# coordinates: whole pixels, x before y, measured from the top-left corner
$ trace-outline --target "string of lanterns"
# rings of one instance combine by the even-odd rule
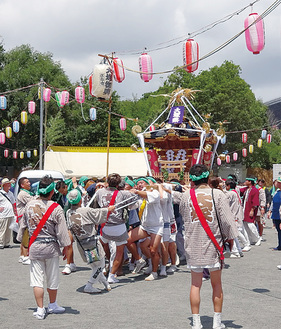
[[[272,136],[269,132],[268,134],[266,129],[263,129],[261,133],[261,138],[258,139],[257,144],[257,148],[261,148],[263,144],[263,140],[266,140],[267,144],[271,143],[272,139]],[[221,167],[222,161],[224,161],[229,164],[231,161],[231,156],[228,154],[220,154],[217,158],[217,165]],[[249,144],[248,149],[246,147],[242,148],[242,157],[246,158],[248,155],[248,150],[251,155],[254,151],[254,146],[253,144]],[[248,141],[248,137],[247,133],[243,132],[241,138],[242,136],[242,143],[246,144]],[[233,161],[237,161],[238,159],[238,154],[235,150],[232,155]],[[226,143],[226,136],[225,136],[221,139],[221,143],[224,144]]]
[[[245,32],[246,44],[248,50],[255,54],[259,54],[264,47],[265,43],[265,33],[263,20],[262,18],[269,14],[269,8],[260,16],[256,13],[251,13],[244,21],[244,30],[208,54],[200,58],[199,55],[199,46],[197,42],[190,38],[185,41],[183,45],[183,65],[174,69],[162,72],[153,72],[152,57],[145,52],[141,54],[138,60],[139,62],[139,71],[134,70],[124,66],[123,61],[117,57],[110,58],[110,56],[100,55],[108,59],[109,63],[108,70],[112,66],[115,80],[120,83],[125,79],[125,69],[132,72],[139,73],[141,78],[145,82],[149,82],[154,75],[174,72],[180,69],[184,69],[188,72],[191,73],[197,70],[199,62],[217,52],[233,41],[238,37]],[[90,77],[90,83],[94,80],[92,75],[98,75],[98,69],[96,65]],[[110,95],[105,95],[106,93],[99,96],[109,100]],[[274,10],[281,2],[280,0],[275,2],[276,4]],[[112,81],[107,80],[106,84],[112,85]],[[94,97],[95,92],[92,93]],[[102,73],[103,77],[104,73]]]

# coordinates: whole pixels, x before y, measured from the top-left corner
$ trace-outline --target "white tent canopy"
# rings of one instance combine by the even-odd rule
[[[98,152],[94,152],[92,151],[97,148],[82,148],[81,147],[82,153],[77,150],[81,148],[72,148],[68,146],[67,151],[58,151],[60,147],[49,147],[44,156],[44,170],[57,170],[64,174],[65,177],[70,177],[75,176],[79,177],[84,175],[88,176],[103,177],[106,175],[107,158],[106,148],[98,148]],[[109,161],[109,173],[117,172],[122,176],[130,175],[134,177],[145,175],[147,174],[147,168],[144,157],[143,152],[134,152],[127,148],[110,148]],[[90,152],[84,152],[88,149],[90,150]],[[75,149],[73,153],[70,149]]]

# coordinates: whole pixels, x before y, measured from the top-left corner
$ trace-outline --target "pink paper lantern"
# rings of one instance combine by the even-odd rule
[[[245,143],[247,142],[247,133],[243,133],[242,136],[242,142]]]
[[[13,151],[13,158],[16,159],[17,159],[17,151]]]
[[[267,138],[267,143],[271,143],[272,137],[272,135],[271,134],[267,134],[266,140]]]
[[[190,73],[195,71],[198,69],[199,49],[198,43],[193,40],[193,39],[189,39],[184,43],[183,48],[183,63],[185,67],[185,70]],[[192,65],[187,65],[190,64]]]
[[[76,101],[80,104],[84,103],[85,99],[85,91],[83,87],[79,86],[75,88],[75,97]]]
[[[10,150],[6,149],[4,151],[4,156],[6,159],[9,155],[9,151]]]
[[[247,150],[248,149],[244,148],[242,150],[242,155],[243,157],[247,157]]]
[[[36,106],[34,101],[29,101],[28,104],[28,111],[30,114],[34,114],[35,112],[35,108]]]
[[[61,106],[62,106],[66,105],[69,101],[69,92],[67,91],[62,91],[61,93],[60,102]]]
[[[119,83],[121,83],[125,78],[125,72],[122,60],[116,57],[117,58],[113,58],[113,65],[114,79]]]
[[[45,88],[43,91],[43,99],[45,102],[49,102],[51,97],[51,89],[49,88]]]
[[[155,131],[155,126],[153,125],[152,124],[149,128],[150,131]]]
[[[1,145],[5,144],[6,138],[6,136],[4,132],[1,132],[0,135],[0,144],[3,144]]]
[[[236,161],[238,160],[238,154],[239,153],[235,152],[233,154],[233,160]]]
[[[120,128],[122,131],[126,130],[126,119],[125,118],[121,118],[119,122],[120,126]]]
[[[226,155],[226,163],[230,163],[230,155]]]
[[[217,161],[217,165],[220,166],[221,164],[221,160],[218,156]]]
[[[147,53],[143,53],[139,58],[139,69],[141,72],[140,74],[141,78],[144,82],[148,82],[152,79],[153,75],[152,59],[151,58]]]
[[[264,47],[265,42],[264,39],[264,26],[263,21],[260,16],[256,13],[252,13],[245,19],[244,23],[246,42],[247,47],[249,51],[253,52],[253,54],[259,54],[260,52]]]

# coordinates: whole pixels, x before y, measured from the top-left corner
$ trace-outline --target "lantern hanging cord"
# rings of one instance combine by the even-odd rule
[[[184,42],[187,38],[192,38],[196,36],[200,35],[212,29],[218,25],[223,23],[242,13],[242,12],[248,8],[253,6],[256,3],[260,1],[261,0],[256,0],[248,5],[222,18],[193,32],[189,33],[186,35],[169,40],[158,44],[153,48],[147,50],[145,51],[152,52],[172,47],[179,44]],[[142,50],[132,50],[130,51],[124,51],[116,52],[120,55],[139,55],[144,51]]]
[[[261,19],[267,16],[281,4],[281,0],[277,0],[261,14],[259,18],[252,22],[248,27],[244,29],[228,40],[210,52],[203,56],[197,60],[187,64],[187,65],[180,66],[173,69],[168,70],[160,72],[152,72],[148,74],[152,75],[156,75],[167,74],[175,72],[185,68],[188,66],[192,65],[201,61],[213,55],[223,49],[230,44],[244,33],[244,32]],[[123,65],[121,65],[118,63],[116,64],[122,67],[128,71],[141,74],[147,74],[147,72],[140,71],[132,69]],[[102,55],[111,59],[112,59],[110,56]]]
[[[39,83],[38,83],[36,84],[35,84],[19,88],[12,90],[11,90],[4,92],[0,92],[0,95],[4,95],[20,91],[26,89],[31,88],[37,86],[39,86]]]

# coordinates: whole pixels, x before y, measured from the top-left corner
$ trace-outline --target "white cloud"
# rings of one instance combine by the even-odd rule
[[[166,41],[182,37],[224,17],[233,12],[248,5],[249,0],[215,0],[211,1],[203,0],[190,1],[182,0],[167,1],[153,0],[84,0],[79,2],[72,0],[50,0],[46,1],[30,0],[1,0],[0,5],[1,18],[0,23],[0,29],[5,49],[9,50],[22,44],[30,44],[36,51],[53,53],[55,61],[60,61],[64,70],[73,82],[78,81],[80,77],[90,73],[94,65],[99,62],[98,53],[122,52],[130,50],[142,51],[145,47],[152,48]],[[266,36],[266,46],[260,55],[254,56],[246,48],[244,34],[218,53],[200,63],[199,70],[207,69],[215,65],[220,65],[225,60],[231,60],[242,68],[242,76],[251,86],[257,97],[265,100],[280,97],[281,84],[280,77],[281,53],[280,16],[281,6],[265,18]],[[243,29],[243,21],[252,10],[249,8],[242,13],[206,32],[195,37],[200,47],[200,54],[205,55]],[[129,98],[132,94],[140,96],[146,92],[153,91],[159,87],[167,75],[156,76],[148,83],[144,83],[137,73],[126,72],[126,80],[121,84],[115,84],[115,88],[122,98]],[[150,53],[155,71],[165,71],[182,64],[182,44]],[[138,55],[124,54],[120,55],[125,65],[138,71]],[[271,4],[267,1],[261,0],[254,5],[254,12],[261,13]]]

